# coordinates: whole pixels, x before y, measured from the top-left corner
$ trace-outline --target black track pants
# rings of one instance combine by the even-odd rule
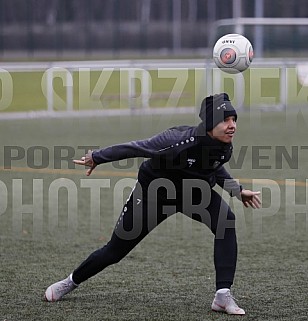
[[[150,185],[139,181],[126,203],[116,225],[110,240],[105,246],[93,252],[73,273],[73,279],[75,283],[79,284],[98,273],[110,265],[117,263],[123,258],[152,230],[162,222],[169,216],[177,212],[181,212],[195,220],[199,221],[207,225],[211,230],[215,236],[214,245],[214,261],[216,272],[216,288],[218,289],[226,287],[230,288],[233,282],[236,267],[237,255],[237,245],[235,229],[235,217],[227,203],[223,200],[219,194],[209,188],[199,188],[201,185],[195,180],[188,182],[188,191],[175,188],[172,182],[167,180],[157,180]]]

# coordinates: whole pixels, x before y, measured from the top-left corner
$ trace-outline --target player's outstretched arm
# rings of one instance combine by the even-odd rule
[[[254,192],[250,190],[243,189],[240,194],[238,198],[242,201],[245,207],[249,207],[250,206],[255,209],[260,208],[261,206],[261,201],[259,197],[260,193],[258,190],[258,192]]]
[[[90,176],[92,172],[95,168],[97,165],[93,160],[92,153],[94,153],[90,150],[88,150],[88,153],[79,160],[73,160],[74,163],[78,165],[82,165],[84,166],[91,167],[87,170],[86,175],[89,176]]]

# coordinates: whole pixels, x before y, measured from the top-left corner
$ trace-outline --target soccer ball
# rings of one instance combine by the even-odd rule
[[[253,57],[253,48],[249,40],[245,37],[239,34],[227,34],[220,38],[216,43],[213,49],[213,58],[216,65],[225,72],[230,73],[237,73],[242,72],[248,68],[252,61]]]

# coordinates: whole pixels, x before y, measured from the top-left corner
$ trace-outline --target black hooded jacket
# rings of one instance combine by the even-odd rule
[[[232,196],[239,195],[242,188],[230,175],[222,165],[229,161],[232,154],[233,148],[232,144],[226,144],[212,138],[206,134],[202,123],[198,126],[179,126],[170,128],[148,139],[133,141],[104,148],[93,152],[92,156],[95,163],[99,164],[131,158],[139,157],[148,158],[140,167],[139,175],[145,180],[151,181],[156,178],[165,178],[169,179],[176,184],[181,182],[184,179],[201,179],[207,181],[212,188],[216,183],[227,191]]]

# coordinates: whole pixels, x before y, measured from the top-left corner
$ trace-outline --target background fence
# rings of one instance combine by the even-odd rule
[[[281,60],[273,59],[261,60],[256,59],[248,70],[243,73],[233,75],[224,73],[216,67],[211,60],[196,59],[192,60],[129,60],[87,61],[20,63],[7,63],[2,65],[0,76],[2,87],[2,96],[0,102],[0,118],[5,119],[11,118],[56,117],[73,117],[142,113],[148,113],[193,112],[192,106],[199,109],[201,101],[205,96],[223,91],[228,92],[233,102],[238,108],[254,110],[283,109],[306,105],[308,95],[307,78],[307,64],[305,60],[285,59]]]
[[[211,52],[206,48],[211,48],[213,40],[219,35],[215,28],[216,22],[222,19],[236,19],[241,17],[288,18],[308,17],[308,2],[304,0],[274,0],[270,1],[258,0],[214,0],[68,0],[0,0],[0,56],[7,58],[21,57],[25,58],[43,56],[58,58],[64,57],[85,57],[107,55],[115,58],[130,53],[136,57],[141,54],[180,55],[184,54],[206,56]],[[307,38],[308,34],[308,27],[304,25],[272,26],[263,27],[263,45],[266,55],[283,55],[292,56],[302,55],[308,48]],[[257,43],[258,33],[253,25],[245,28],[245,34],[253,43]],[[220,29],[220,33],[233,32],[236,26],[229,26]]]

